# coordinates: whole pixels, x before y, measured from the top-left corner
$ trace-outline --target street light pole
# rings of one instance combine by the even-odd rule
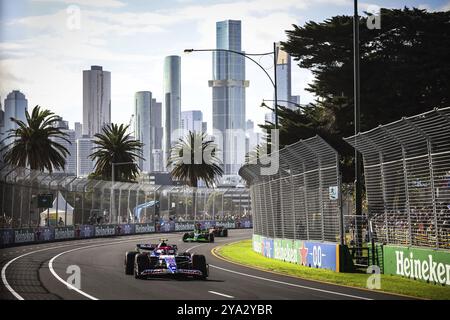
[[[354,131],[355,137],[360,131],[360,71],[359,30],[358,0],[354,0],[354,17],[353,21],[354,33],[353,42],[354,52]],[[362,206],[362,170],[361,155],[355,147],[355,209],[357,233],[357,246],[362,246],[362,232],[361,228]]]
[[[274,98],[274,106],[275,124],[275,128],[278,129],[278,102],[277,83],[277,51],[276,44],[274,41],[273,45],[274,63],[274,93],[275,91]]]

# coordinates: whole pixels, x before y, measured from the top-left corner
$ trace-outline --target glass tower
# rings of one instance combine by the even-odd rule
[[[213,135],[221,134],[222,139],[217,139],[216,142],[222,152],[222,160],[224,164],[224,175],[237,174],[240,167],[244,162],[245,158],[245,89],[250,84],[245,79],[245,57],[238,54],[227,52],[213,52],[213,79],[208,82],[213,91]],[[216,49],[225,49],[242,52],[241,47],[241,21],[233,20],[224,20],[216,23]]]
[[[3,125],[1,129],[0,141],[7,137],[10,133],[9,130],[14,130],[18,128],[17,124],[11,121],[10,118],[14,118],[18,120],[22,121],[26,123],[26,112],[28,108],[28,101],[23,93],[18,90],[14,90],[8,94],[6,99],[4,100],[4,104]],[[4,141],[4,145],[7,145],[13,141],[13,137]]]
[[[83,127],[82,125],[83,134],[92,137],[96,134],[101,132],[103,127],[111,123],[111,73],[103,70],[102,66],[91,66],[91,70],[83,70]]]
[[[181,123],[181,56],[167,56],[164,61],[164,85],[163,89],[164,99],[164,110],[163,115],[164,119],[163,123],[164,127],[164,167],[166,167],[168,157],[170,156],[170,150],[172,145],[180,138],[179,134]]]
[[[142,152],[142,157],[145,159],[139,159],[139,165],[142,171],[147,172],[151,172],[150,165],[151,167],[151,159],[152,155],[151,150],[151,129],[150,125],[151,117],[152,93],[149,91],[141,91],[135,93],[135,124],[134,135],[136,139],[143,143]]]
[[[288,101],[292,102],[291,89],[291,59],[290,55],[286,52],[282,50],[280,42],[276,44],[277,56],[277,61],[276,65],[277,71],[277,91],[278,105],[286,107],[295,110],[291,103],[286,102]]]

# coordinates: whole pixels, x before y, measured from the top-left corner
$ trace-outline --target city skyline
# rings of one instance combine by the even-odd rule
[[[18,89],[27,95],[31,107],[38,104],[50,109],[69,121],[72,127],[74,122],[82,122],[82,83],[79,76],[80,72],[92,65],[101,65],[113,74],[112,83],[112,122],[126,122],[132,114],[135,91],[150,90],[161,102],[163,89],[162,82],[164,57],[173,54],[182,56],[183,111],[194,105],[200,108],[211,130],[212,110],[212,94],[206,82],[211,79],[211,55],[207,53],[191,55],[182,55],[184,48],[212,48],[215,42],[215,22],[227,19],[237,19],[243,22],[242,38],[244,51],[254,53],[270,51],[274,42],[286,40],[285,30],[292,29],[292,24],[303,24],[309,20],[320,21],[337,14],[352,14],[352,2],[347,0],[331,1],[294,1],[288,0],[276,1],[179,1],[151,2],[107,0],[100,3],[75,0],[70,3],[80,8],[81,20],[80,29],[67,29],[67,23],[69,3],[44,0],[36,1],[0,1],[0,91],[1,101],[11,90]],[[272,99],[273,91],[259,68],[248,63],[246,73],[252,84],[247,91],[247,117],[257,124],[264,123],[264,115],[259,106],[263,99]],[[302,103],[312,102],[314,97],[304,89],[314,79],[309,71],[299,69],[296,62],[292,60],[292,94],[301,96]],[[384,1],[369,1],[378,6],[391,7],[414,6],[437,10],[446,8],[448,1]],[[272,60],[268,57],[261,60],[262,64],[270,70]],[[369,3],[360,5],[360,13],[366,10]],[[237,4],[240,12],[233,10]],[[261,24],[272,28],[260,28]]]

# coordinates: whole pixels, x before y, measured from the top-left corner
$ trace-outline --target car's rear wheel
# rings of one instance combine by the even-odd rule
[[[125,253],[125,274],[128,275],[133,275],[135,258],[136,254],[138,254],[138,252],[136,251],[130,251]]]
[[[187,240],[189,237],[189,233],[185,233],[183,236],[183,240],[182,238],[183,242],[187,242]]]
[[[205,280],[209,276],[209,272],[208,267],[206,263],[206,259],[204,255],[198,255],[194,254],[192,257],[192,265],[194,270],[198,270],[202,272],[202,276],[198,276],[197,278]]]
[[[135,278],[139,279],[142,278],[141,273],[143,271],[149,269],[151,265],[149,257],[147,254],[137,254],[135,257],[135,261],[134,272]]]
[[[223,229],[223,235],[224,237],[228,237],[228,229]]]
[[[209,242],[213,243],[214,241],[214,235],[215,234],[211,233],[209,235]]]

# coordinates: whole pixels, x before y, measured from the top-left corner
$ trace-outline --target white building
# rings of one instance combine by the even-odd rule
[[[65,139],[59,138],[52,138],[52,140],[60,144],[66,148],[70,152],[66,157],[66,163],[65,170],[55,170],[56,173],[62,173],[62,172],[73,175],[77,175],[77,154],[76,133],[74,130],[70,130],[69,127],[68,122],[64,120],[60,116],[60,119],[54,122],[53,121],[53,126],[59,128],[62,132],[66,134]],[[65,140],[66,138],[69,142]]]
[[[100,132],[104,126],[111,123],[111,73],[103,70],[101,66],[91,66],[91,70],[83,70],[83,135],[87,135],[91,137]]]
[[[77,150],[76,148],[77,160],[77,176],[81,177],[85,177],[92,173],[94,168],[94,163],[89,157],[92,153],[93,143],[92,139],[88,136],[84,135],[80,139],[76,140],[76,144]]]
[[[76,139],[77,139],[81,138],[83,134],[82,131],[82,123],[78,122],[75,122],[74,125],[75,135]]]
[[[188,111],[185,111],[181,112],[181,127],[183,131],[183,136],[185,136],[190,132],[199,132],[197,133],[203,132],[203,115],[201,111],[199,110],[192,110]]]
[[[251,120],[247,120],[246,125],[246,153],[248,153],[254,149],[260,142],[261,137],[261,133],[257,132],[255,132],[254,122]]]
[[[142,151],[143,160],[139,160],[139,164],[142,171],[145,172],[161,171],[162,163],[162,158],[157,151],[162,151],[163,129],[161,125],[162,107],[161,103],[152,98],[152,93],[149,91],[140,91],[135,93],[135,124],[134,132],[135,138],[144,144]]]

